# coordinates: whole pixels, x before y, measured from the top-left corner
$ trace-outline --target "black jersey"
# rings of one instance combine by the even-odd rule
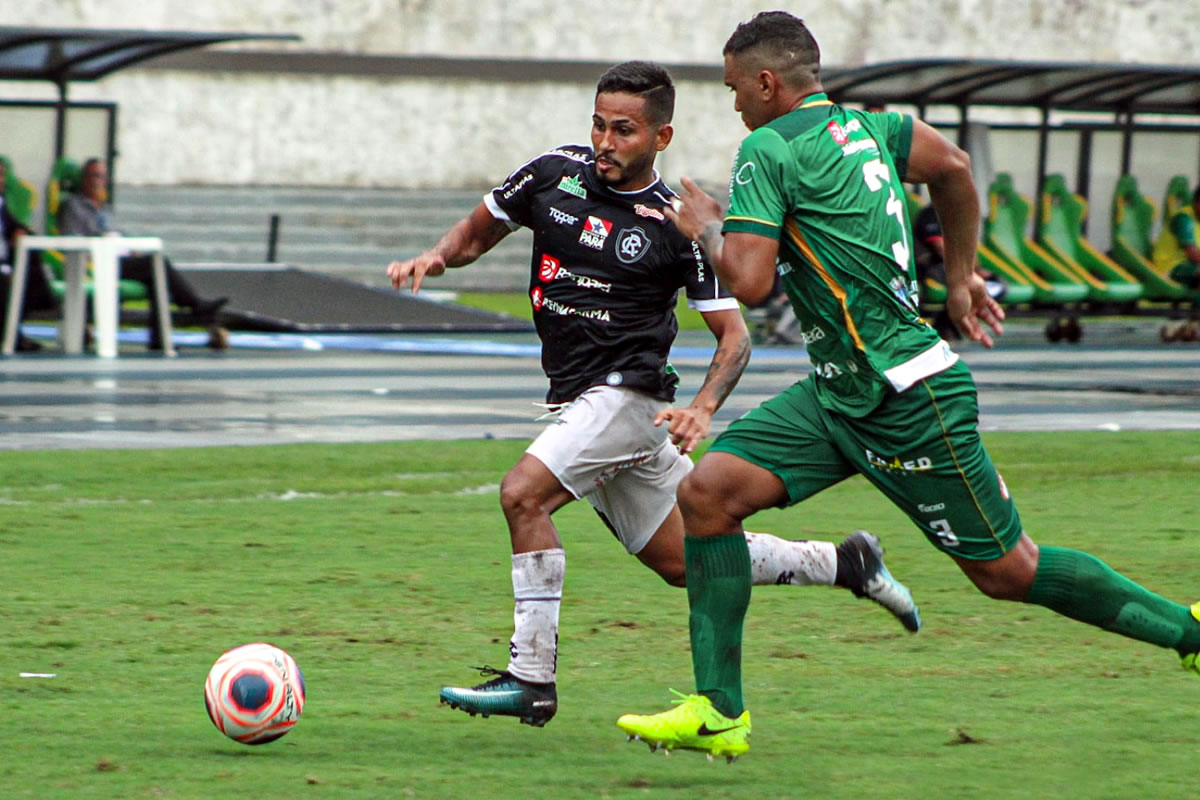
[[[592,148],[581,145],[565,145],[546,152],[512,173],[505,182],[483,198],[494,217],[534,231],[529,292],[542,348],[542,366],[550,381],[547,402],[567,402],[590,387],[603,384],[633,388],[672,402],[678,378],[666,359],[678,329],[674,313],[678,289],[685,288],[690,305],[703,312],[738,308],[737,302],[722,289],[699,247],[681,234],[660,211],[675,195],[660,179],[638,192],[618,192],[607,187],[595,178]]]

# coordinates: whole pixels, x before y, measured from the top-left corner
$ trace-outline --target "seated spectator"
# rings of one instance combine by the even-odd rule
[[[918,286],[923,293],[926,279],[946,285],[943,236],[941,226],[933,206],[929,204],[920,211],[913,223],[915,252],[914,257],[917,273]],[[1005,283],[998,277],[977,265],[976,272],[984,278],[989,296],[998,301],[1002,301],[1007,289]],[[957,331],[943,308],[935,315],[934,326],[944,338],[955,339],[960,338]]]
[[[1191,205],[1180,208],[1166,223],[1162,232],[1153,249],[1153,261],[1162,273],[1167,274],[1174,280],[1191,289],[1200,289],[1200,247],[1197,243],[1197,219],[1200,215],[1200,185],[1193,194]]]
[[[0,332],[7,319],[13,260],[15,260],[17,243],[21,237],[32,232],[30,228],[18,221],[5,203],[3,188],[7,179],[7,169],[4,162],[0,160]],[[30,251],[26,275],[24,296],[21,308],[21,317],[30,310],[53,309],[58,305],[42,266],[40,251]],[[40,350],[41,346],[38,342],[23,335],[20,330],[19,319],[15,350],[24,352]]]
[[[69,196],[59,207],[57,219],[60,235],[98,236],[119,231],[112,207],[107,203],[108,173],[106,163],[93,157],[83,164],[80,191]],[[198,322],[213,322],[218,311],[229,299],[224,297],[206,300],[199,297],[193,288],[164,257],[168,299],[176,306],[191,309],[194,320]],[[151,304],[150,327],[150,349],[162,349],[162,344],[157,324],[157,308],[153,277],[153,257],[149,255],[126,255],[119,260],[120,278],[137,281],[146,286]]]

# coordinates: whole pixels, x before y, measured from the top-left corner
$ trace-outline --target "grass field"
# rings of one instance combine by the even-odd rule
[[[560,658],[560,714],[542,731],[506,718],[473,719],[436,703],[440,684],[476,680],[470,665],[504,666],[511,616],[508,546],[497,504],[497,482],[524,442],[489,441],[146,451],[5,452],[0,494],[4,522],[0,538],[0,798],[921,798],[1196,798],[1200,683],[1183,673],[1174,654],[1096,631],[1040,609],[986,600],[862,479],[851,480],[794,510],[762,514],[752,526],[796,537],[835,538],[860,525],[882,535],[892,567],[921,601],[925,630],[909,637],[886,613],[837,589],[778,587],[756,588],[746,635],[747,699],[756,723],[752,751],[732,767],[685,752],[666,757],[625,741],[613,722],[621,712],[666,709],[670,688],[691,689],[684,592],[661,585],[617,545],[586,507],[578,503],[557,515],[569,555]],[[1194,496],[1200,476],[1200,434],[995,434],[987,439],[1035,539],[1094,551],[1118,569],[1181,602],[1198,599]],[[203,677],[223,649],[262,638],[291,651],[310,689],[304,718],[287,738],[256,749],[226,741],[207,721],[202,700]],[[21,671],[57,673],[56,679],[19,678]]]

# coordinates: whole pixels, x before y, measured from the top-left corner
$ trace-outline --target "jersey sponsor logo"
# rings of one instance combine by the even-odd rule
[[[544,304],[545,298],[543,289],[539,286],[535,286],[531,290],[530,294],[532,307],[535,312],[540,311]]]
[[[558,259],[548,254],[542,254],[537,277],[543,282],[551,282],[555,280],[573,280],[580,288],[589,289],[596,289],[606,293],[611,292],[612,283],[602,281],[586,276],[578,275],[563,267]]]
[[[555,222],[561,225],[575,225],[578,221],[577,217],[566,213],[552,206],[549,209],[549,217]]]
[[[616,244],[616,250],[619,260],[626,264],[632,264],[640,260],[649,249],[652,241],[641,227],[636,227],[623,229],[619,232]]]
[[[559,274],[561,270],[561,265],[559,259],[547,254],[542,254],[538,275],[539,279],[545,282],[553,281]]]
[[[602,250],[612,227],[612,223],[601,218],[588,215],[579,239],[580,243],[597,250]]]
[[[780,276],[786,275],[793,271],[793,266],[787,261],[777,259],[777,271]]]
[[[849,140],[848,136],[839,123],[835,120],[831,120],[826,127],[834,141],[839,145],[845,145]]]
[[[825,332],[820,326],[815,326],[808,331],[802,331],[800,335],[803,344],[807,345],[825,338]]]
[[[545,310],[563,316],[574,316],[606,322],[610,322],[610,312],[606,309],[595,308],[591,309],[582,309],[564,304],[546,296],[541,292],[540,287],[535,287],[534,291],[538,294],[540,301],[534,307],[535,311]]]
[[[587,192],[578,176],[564,175],[557,187],[560,190],[586,200]]]
[[[693,256],[697,266],[697,280],[700,284],[705,282],[705,263],[702,251],[698,243],[694,241],[691,244]]]
[[[571,160],[582,163],[586,163],[591,160],[588,155],[580,153],[574,152],[559,148],[548,151],[547,155],[564,157]]]
[[[524,176],[515,184],[503,193],[502,198],[507,200],[516,194],[528,183],[533,179],[533,174],[529,173]]]
[[[879,147],[876,141],[872,138],[868,138],[845,144],[842,148],[842,152],[843,158],[865,152],[879,152]]]
[[[651,218],[660,221],[665,221],[665,216],[660,210],[638,203],[634,205],[634,212],[639,216]]]
[[[933,513],[945,510],[945,502],[940,502],[935,504],[918,504],[918,510],[923,513]]]
[[[869,449],[865,449],[864,453],[869,465],[876,469],[881,469],[893,472],[919,472],[928,471],[933,468],[932,460],[928,457],[920,456],[914,459],[903,460],[898,456],[894,456],[890,460],[886,457],[878,455]]]
[[[749,161],[741,165],[735,174],[735,180],[738,185],[747,185],[752,181],[756,168],[755,162]]]

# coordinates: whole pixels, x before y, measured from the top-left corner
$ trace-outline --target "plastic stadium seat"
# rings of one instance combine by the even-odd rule
[[[981,264],[1008,279],[1029,284],[1033,289],[1033,301],[1049,305],[1060,305],[1084,300],[1089,295],[1089,288],[1070,270],[1028,237],[1025,232],[1028,224],[1030,203],[1014,189],[1010,174],[998,173],[988,192],[989,210],[985,224],[984,242],[980,249]]]
[[[1064,265],[1088,287],[1088,296],[1091,300],[1120,303],[1134,302],[1143,295],[1142,284],[1119,265],[1095,249],[1083,236],[1082,227],[1088,208],[1086,200],[1069,189],[1062,174],[1047,175],[1041,199],[1043,212],[1037,231],[1039,243],[1060,263]]]
[[[1162,223],[1166,224],[1181,208],[1185,208],[1192,203],[1192,192],[1187,177],[1183,175],[1176,175],[1169,180],[1164,195]]]
[[[1172,301],[1188,299],[1190,295],[1185,288],[1162,274],[1151,260],[1152,246],[1152,231],[1156,209],[1154,203],[1140,192],[1136,178],[1131,175],[1124,175],[1117,181],[1112,202],[1111,227],[1112,255],[1114,260],[1141,282],[1144,288],[1144,298],[1153,301]]]
[[[5,205],[16,220],[26,226],[32,228],[32,222],[33,210],[37,202],[37,194],[32,184],[18,177],[15,173],[11,160],[5,156],[0,156],[0,162],[4,165],[6,172],[6,178],[5,185],[0,188],[4,196]]]

